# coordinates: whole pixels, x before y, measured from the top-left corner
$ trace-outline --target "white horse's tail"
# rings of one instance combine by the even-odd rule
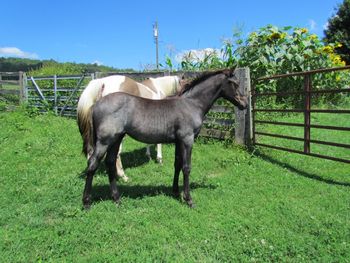
[[[91,111],[92,107],[101,94],[103,83],[98,79],[89,82],[88,86],[84,90],[79,99],[77,110],[77,121],[78,125],[83,141],[83,153],[87,156],[92,154],[93,141],[92,130],[92,115]]]

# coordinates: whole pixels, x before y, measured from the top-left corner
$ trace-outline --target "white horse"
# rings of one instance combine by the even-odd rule
[[[119,75],[116,75],[107,77],[93,80],[91,80],[80,96],[77,108],[77,117],[79,129],[84,141],[83,150],[88,159],[90,157],[93,151],[92,142],[85,143],[89,140],[84,140],[91,131],[91,108],[98,99],[111,93],[118,92],[125,92],[134,95],[155,100],[162,99],[168,96],[174,95],[181,90],[180,79],[176,76],[168,76],[156,78],[149,78],[140,83],[137,82],[125,76]],[[120,157],[121,147],[116,161],[117,175],[126,182],[129,178],[125,175]],[[162,161],[162,153],[161,144],[157,144],[157,160],[160,164]],[[150,146],[147,146],[146,154],[150,160],[151,157],[150,150]]]

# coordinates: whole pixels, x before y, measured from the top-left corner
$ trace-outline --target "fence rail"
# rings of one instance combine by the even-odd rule
[[[344,66],[346,67],[331,68],[308,71],[279,75],[268,77],[259,78],[257,82],[269,81],[279,79],[294,77],[304,77],[304,85],[302,91],[282,92],[270,92],[258,93],[254,88],[252,92],[252,98],[253,139],[253,144],[259,146],[312,156],[346,163],[350,163],[350,160],[336,157],[323,155],[312,152],[310,144],[312,143],[325,145],[335,147],[350,148],[349,144],[331,142],[311,139],[311,129],[324,129],[336,131],[350,131],[350,127],[333,126],[329,125],[311,124],[311,113],[318,113],[343,114],[349,114],[350,110],[336,109],[311,109],[312,94],[325,94],[350,93],[350,88],[334,89],[313,90],[312,77],[316,74],[320,74],[339,71],[350,70],[350,66]],[[258,97],[275,96],[289,96],[292,95],[304,95],[304,107],[301,109],[278,109],[256,108],[256,101]],[[258,131],[256,129],[257,124],[280,125],[294,127],[302,127],[304,130],[304,136],[302,139],[297,137]],[[293,123],[280,121],[262,120],[258,120],[256,116],[257,112],[264,112],[269,113],[273,112],[284,113],[304,113],[304,119],[303,123]],[[289,140],[300,141],[304,143],[304,149],[301,151],[289,148],[258,142],[257,136],[265,136]]]

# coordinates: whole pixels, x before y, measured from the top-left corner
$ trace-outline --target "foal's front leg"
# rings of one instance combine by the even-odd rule
[[[181,154],[180,145],[179,143],[176,143],[175,148],[175,154],[174,169],[173,188],[173,193],[175,198],[179,198],[180,197],[179,186],[179,176],[182,166],[182,158]]]
[[[189,206],[190,208],[194,208],[195,206],[192,200],[192,198],[190,194],[190,187],[189,178],[191,170],[191,156],[192,152],[193,138],[192,140],[188,140],[185,142],[181,144],[182,165],[182,169],[184,177],[184,199]]]

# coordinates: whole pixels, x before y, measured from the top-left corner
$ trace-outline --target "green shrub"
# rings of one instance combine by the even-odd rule
[[[45,62],[41,68],[40,69],[32,70],[27,73],[28,76],[33,76],[37,77],[46,76],[51,76],[55,75],[59,76],[66,75],[76,75],[83,74],[84,72],[84,68],[80,65],[73,63],[65,63],[49,62]],[[75,80],[59,80],[57,84],[61,87],[70,88],[74,88],[76,85],[77,81]],[[43,87],[44,88],[53,88],[54,84],[52,80],[41,80],[40,83]]]

